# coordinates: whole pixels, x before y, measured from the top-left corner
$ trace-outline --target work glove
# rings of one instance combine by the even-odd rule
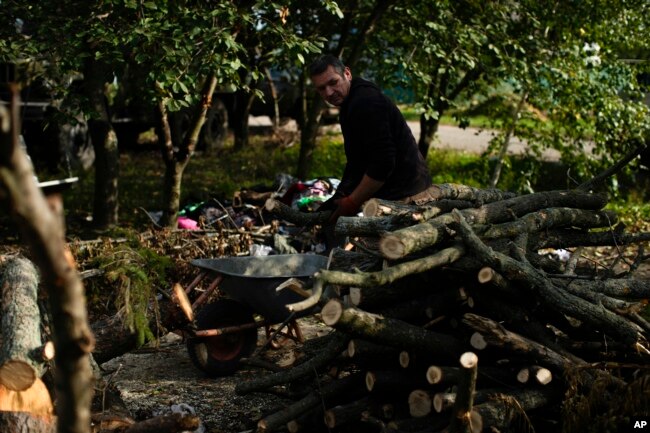
[[[353,200],[350,196],[347,196],[342,198],[335,201],[336,207],[332,213],[329,222],[334,224],[340,216],[353,216],[357,214],[359,210],[360,205]]]

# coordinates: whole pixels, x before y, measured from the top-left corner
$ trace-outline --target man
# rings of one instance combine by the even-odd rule
[[[364,202],[373,197],[410,203],[430,200],[427,189],[432,183],[424,160],[418,150],[417,144],[403,116],[395,104],[372,82],[359,78],[352,78],[352,72],[334,55],[323,55],[310,65],[311,80],[321,97],[329,103],[340,108],[339,117],[344,140],[344,147],[347,160],[342,179],[334,196],[318,210],[333,210],[330,222],[335,222],[338,217],[355,215]]]

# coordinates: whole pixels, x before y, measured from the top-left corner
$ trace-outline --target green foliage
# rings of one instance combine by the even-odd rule
[[[105,272],[104,277],[111,287],[115,287],[115,297],[113,301],[118,313],[122,318],[125,328],[136,334],[138,346],[155,339],[149,325],[152,316],[156,314],[157,308],[156,295],[157,289],[168,286],[168,273],[173,267],[173,261],[168,257],[159,255],[150,249],[139,247],[137,240],[133,239],[126,245],[122,245],[112,249],[107,249],[104,254],[95,258],[96,265]]]

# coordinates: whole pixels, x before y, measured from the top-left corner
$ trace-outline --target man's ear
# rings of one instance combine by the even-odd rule
[[[350,80],[352,79],[352,75],[351,71],[349,67],[345,67],[344,72],[344,76],[345,74],[346,79]]]

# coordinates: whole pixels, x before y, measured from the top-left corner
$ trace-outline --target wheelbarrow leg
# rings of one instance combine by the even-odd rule
[[[296,312],[291,312],[285,321],[280,324],[272,333],[270,326],[265,326],[267,340],[264,345],[257,349],[251,357],[255,357],[270,346],[277,348],[281,346],[273,346],[276,338],[281,332],[284,327],[288,327],[288,334],[282,334],[296,339],[299,342],[304,342],[304,339],[295,318]],[[290,334],[295,333],[295,337]]]

